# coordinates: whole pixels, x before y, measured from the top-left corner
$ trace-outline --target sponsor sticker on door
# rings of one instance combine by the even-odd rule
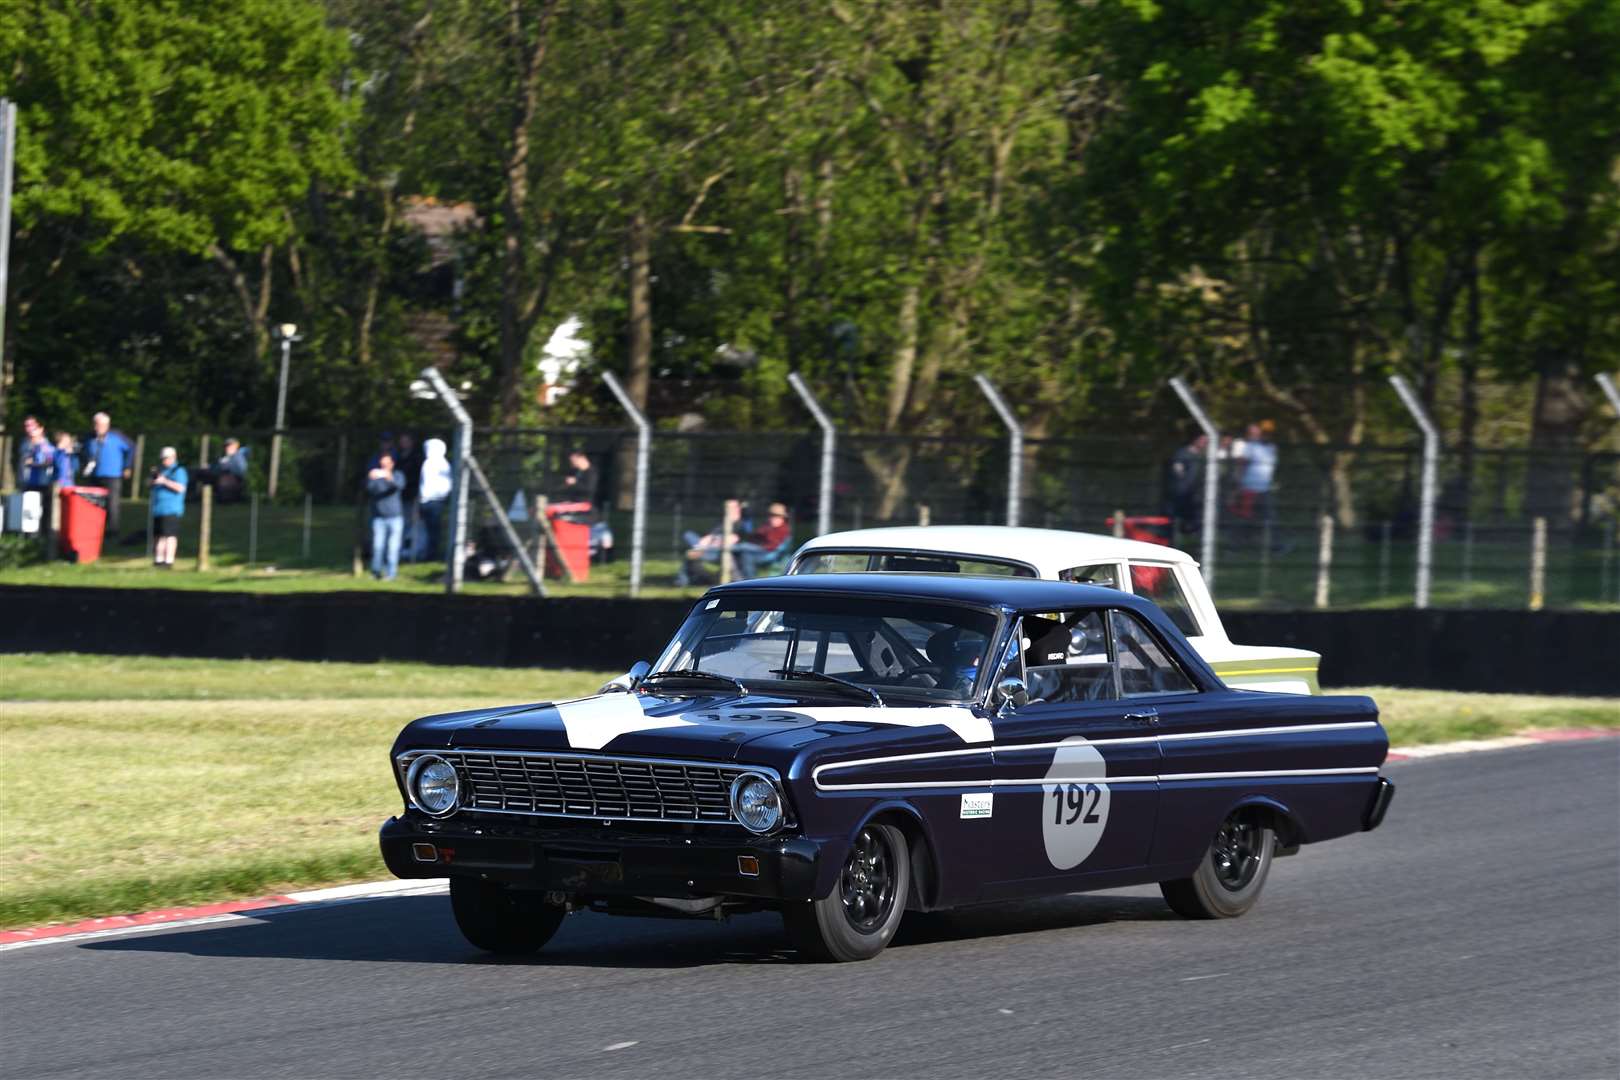
[[[980,818],[992,818],[993,800],[993,793],[974,793],[961,795],[960,814],[961,819]]]

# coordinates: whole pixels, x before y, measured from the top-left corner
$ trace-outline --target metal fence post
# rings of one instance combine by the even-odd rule
[[[1614,380],[1608,373],[1600,373],[1595,376],[1595,380],[1604,394],[1616,415],[1616,419],[1620,421],[1620,389],[1618,389]]]
[[[259,504],[260,496],[256,491],[250,495],[249,533],[249,539],[247,565],[250,570],[257,561],[259,518]]]
[[[210,567],[210,555],[214,493],[214,483],[204,483],[200,489],[198,546],[196,560],[196,571],[207,571]],[[200,438],[199,461],[206,463],[209,459],[210,436],[204,433]]]
[[[1319,542],[1318,565],[1314,599],[1316,608],[1325,608],[1329,607],[1334,525],[1333,515],[1323,514],[1319,521]]]
[[[836,448],[836,428],[798,372],[790,372],[787,377],[789,383],[812,414],[822,433],[822,450],[818,499],[818,533],[823,535],[832,531],[835,456]]]
[[[302,530],[301,556],[307,563],[311,554],[312,504],[312,496],[306,492],[304,499]]]
[[[647,490],[647,476],[649,467],[651,427],[645,416],[636,406],[620,382],[612,372],[603,372],[603,379],[637,428],[636,475],[633,501],[631,565],[629,591],[631,597],[638,597],[642,580]]]
[[[1534,519],[1533,525],[1530,576],[1529,609],[1533,611],[1539,611],[1543,609],[1545,598],[1546,546],[1547,538],[1547,518],[1539,516]]]
[[[11,215],[17,118],[17,107],[15,102],[0,96],[0,428],[2,428],[6,390],[4,376],[7,369],[4,346],[8,288]],[[8,442],[0,472],[10,473],[10,446]]]
[[[1023,444],[1024,437],[1022,426],[997,389],[985,375],[978,373],[973,378],[981,391],[989,400],[1009,432],[1009,486],[1006,525],[1019,526],[1021,497]]]
[[[1422,465],[1415,601],[1415,607],[1422,609],[1429,606],[1432,569],[1436,477],[1439,452],[1439,432],[1416,395],[1403,377],[1397,375],[1390,378],[1390,382],[1422,432],[1424,441]]]
[[[1170,379],[1170,385],[1200,428],[1206,439],[1203,512],[1200,561],[1202,573],[1209,588],[1213,591],[1215,580],[1216,544],[1219,501],[1219,433],[1184,380],[1178,376]]]
[[[473,424],[459,398],[436,368],[430,366],[422,370],[421,377],[427,384],[427,393],[418,393],[424,397],[437,397],[448,408],[456,422],[457,428],[454,442],[455,462],[453,477],[452,512],[446,559],[446,592],[452,594],[459,592],[463,583],[468,512],[468,496],[471,481],[468,465],[473,433]]]

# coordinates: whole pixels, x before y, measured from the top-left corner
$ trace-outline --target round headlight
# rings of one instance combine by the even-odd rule
[[[459,794],[459,781],[454,767],[445,759],[434,755],[425,755],[416,759],[411,765],[407,775],[407,788],[414,803],[426,813],[436,816],[447,814],[456,808]]]
[[[780,825],[784,817],[782,802],[776,787],[771,781],[757,774],[747,773],[737,778],[732,784],[730,799],[733,813],[739,823],[753,833],[768,833]]]

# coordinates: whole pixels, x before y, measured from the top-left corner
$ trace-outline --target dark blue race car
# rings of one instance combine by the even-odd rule
[[[570,911],[701,917],[778,909],[803,954],[837,961],[872,958],[890,941],[905,912],[1155,882],[1173,909],[1194,919],[1239,916],[1255,904],[1276,855],[1379,825],[1394,789],[1378,772],[1389,746],[1371,699],[1228,690],[1157,607],[1116,590],[1046,580],[864,573],[763,579],[718,587],[702,598],[655,663],[638,665],[595,697],[425,717],[403,730],[391,751],[405,810],[382,827],[381,846],[390,871],[403,878],[449,877],[452,910],[467,939],[484,950],[509,953],[540,949]]]

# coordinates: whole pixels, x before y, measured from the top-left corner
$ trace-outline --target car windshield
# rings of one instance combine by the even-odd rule
[[[985,557],[969,557],[940,553],[881,550],[838,550],[834,551],[811,551],[802,556],[791,570],[794,575],[863,572],[918,572],[936,574],[964,574],[980,576],[1021,577],[1036,577],[1035,571],[1026,564]]]
[[[864,704],[873,700],[861,687],[877,691],[884,701],[902,700],[913,704],[965,701],[976,695],[998,619],[994,612],[948,604],[932,604],[896,598],[868,598],[798,595],[716,597],[703,602],[686,621],[654,667],[654,671],[698,671],[740,680],[751,688],[845,697]],[[818,673],[835,679],[795,676],[796,672]]]

